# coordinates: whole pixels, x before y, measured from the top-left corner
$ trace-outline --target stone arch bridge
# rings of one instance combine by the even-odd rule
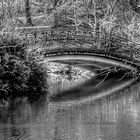
[[[89,44],[91,44],[96,47],[94,47],[89,49],[81,48],[82,47],[74,48],[59,48],[59,47],[56,49],[46,49],[45,54],[44,52],[44,57],[47,57],[48,60],[59,59],[60,57],[67,58],[72,58],[70,57],[76,58],[78,55],[78,57],[82,57],[82,56],[87,59],[91,59],[93,58],[97,60],[97,61],[101,61],[105,60],[106,63],[111,63],[117,65],[117,64],[127,68],[133,68],[137,71],[139,72],[140,70],[140,59],[139,57],[140,53],[140,49],[130,46],[129,48],[126,43],[124,46],[125,47],[120,47],[119,50],[117,45],[120,44],[120,40],[122,43],[125,42],[134,44],[127,39],[119,37],[118,40],[119,41],[108,49],[104,48],[97,48],[94,43],[95,41],[96,43],[96,39],[88,30],[86,33],[74,31],[76,30],[72,28],[68,29],[67,28],[65,29],[57,28],[59,29],[50,29],[50,27],[43,26],[41,27],[22,27],[16,28],[16,31],[21,34],[23,35],[23,34],[28,38],[32,36],[34,40],[37,40],[38,36],[40,36],[45,39],[45,41],[61,40],[74,41],[83,42]]]

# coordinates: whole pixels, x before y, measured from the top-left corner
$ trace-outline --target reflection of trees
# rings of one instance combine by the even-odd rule
[[[135,86],[134,89],[123,92],[124,95],[120,95],[110,96],[107,97],[94,102],[89,103],[81,105],[69,107],[70,108],[61,107],[56,113],[57,134],[56,135],[61,138],[62,137],[65,139],[71,138],[76,139],[77,137],[81,140],[90,139],[99,139],[108,140],[109,138],[116,139],[129,139],[129,138],[133,139],[135,135],[136,130],[140,131],[138,130],[139,126],[136,126],[136,124],[140,119],[139,107],[140,105],[138,102],[140,101],[139,94],[136,90]],[[136,104],[138,103],[139,105]],[[59,109],[58,105],[57,106]]]
[[[55,115],[51,114],[53,112],[53,108],[50,113],[50,110],[47,100],[43,105],[41,101],[39,102],[41,103],[38,102],[31,104],[26,100],[26,102],[23,98],[23,100],[18,100],[14,103],[10,105],[8,109],[5,112],[5,108],[2,110],[0,110],[0,139],[2,140],[6,140],[29,139],[43,139],[45,138],[51,140],[50,130],[51,131],[53,131],[54,126],[53,123],[54,116]]]
[[[47,71],[52,72],[48,75],[50,75],[48,79],[48,83],[50,86],[49,91],[52,92],[56,92],[64,90],[80,84],[86,81],[92,77],[93,75],[94,77],[94,73],[90,71],[83,68],[78,67],[73,65],[57,63],[51,63],[48,69],[50,69]]]
[[[90,139],[98,139],[107,140],[111,137],[113,140],[120,139],[129,139],[129,138],[133,139],[135,135],[135,132],[139,133],[139,126],[140,117],[140,113],[139,109],[140,105],[140,100],[139,87],[134,85],[130,90],[126,90],[115,95],[109,96],[101,99],[97,101],[71,106],[67,106],[67,107],[60,103],[53,103],[41,105],[36,103],[34,104],[29,104],[25,101],[14,104],[16,105],[11,105],[9,109],[5,110],[0,110],[0,118],[1,124],[0,131],[1,139],[6,139],[11,138],[18,139],[19,137],[24,139],[33,138],[43,139],[45,138],[50,140],[67,139],[77,139],[81,140]],[[4,122],[4,125],[1,123]]]
[[[70,74],[66,75],[56,74],[58,75],[53,74],[55,75],[52,74],[50,77],[50,79],[48,79],[48,83],[50,86],[49,85],[49,90],[52,94],[54,92],[58,92],[64,90],[65,90],[72,87],[80,84],[88,80],[90,78],[84,77],[83,77],[80,75],[74,75]]]

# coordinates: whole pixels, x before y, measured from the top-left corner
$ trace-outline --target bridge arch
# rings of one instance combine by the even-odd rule
[[[59,53],[59,51],[55,51],[50,53],[49,52],[45,53],[45,54],[44,58],[38,60],[41,61],[45,59],[46,59],[46,61],[50,62],[64,60],[75,60],[92,61],[93,63],[95,62],[104,63],[110,65],[112,65],[125,68],[126,69],[132,70],[133,72],[138,73],[139,71],[139,61],[135,60],[130,60],[132,59],[128,60],[127,58],[118,57],[111,55],[107,55],[103,53],[95,53],[91,52],[93,53],[88,52],[84,51],[86,52],[76,51],[63,51],[62,53],[61,49]]]

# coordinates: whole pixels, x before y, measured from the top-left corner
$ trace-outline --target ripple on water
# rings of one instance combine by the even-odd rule
[[[1,125],[0,128],[0,139],[3,140],[28,140],[31,136],[31,134],[30,129],[29,129],[26,127],[22,127],[10,125]]]

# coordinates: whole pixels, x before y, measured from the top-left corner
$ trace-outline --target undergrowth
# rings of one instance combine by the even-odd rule
[[[29,56],[28,51],[28,47],[24,44],[22,39],[11,36],[7,33],[8,34],[3,35],[3,39],[2,41],[6,43],[3,45],[1,45],[0,52],[0,99],[11,99],[9,100],[19,97],[29,97],[29,98],[33,97],[37,99],[42,95],[40,94],[47,94],[46,89],[46,75],[47,77],[45,70],[42,65],[34,61],[33,54]],[[9,38],[4,37],[9,35]],[[10,42],[15,42],[13,43],[12,43],[12,47]],[[31,57],[32,56],[32,58],[28,58]]]

